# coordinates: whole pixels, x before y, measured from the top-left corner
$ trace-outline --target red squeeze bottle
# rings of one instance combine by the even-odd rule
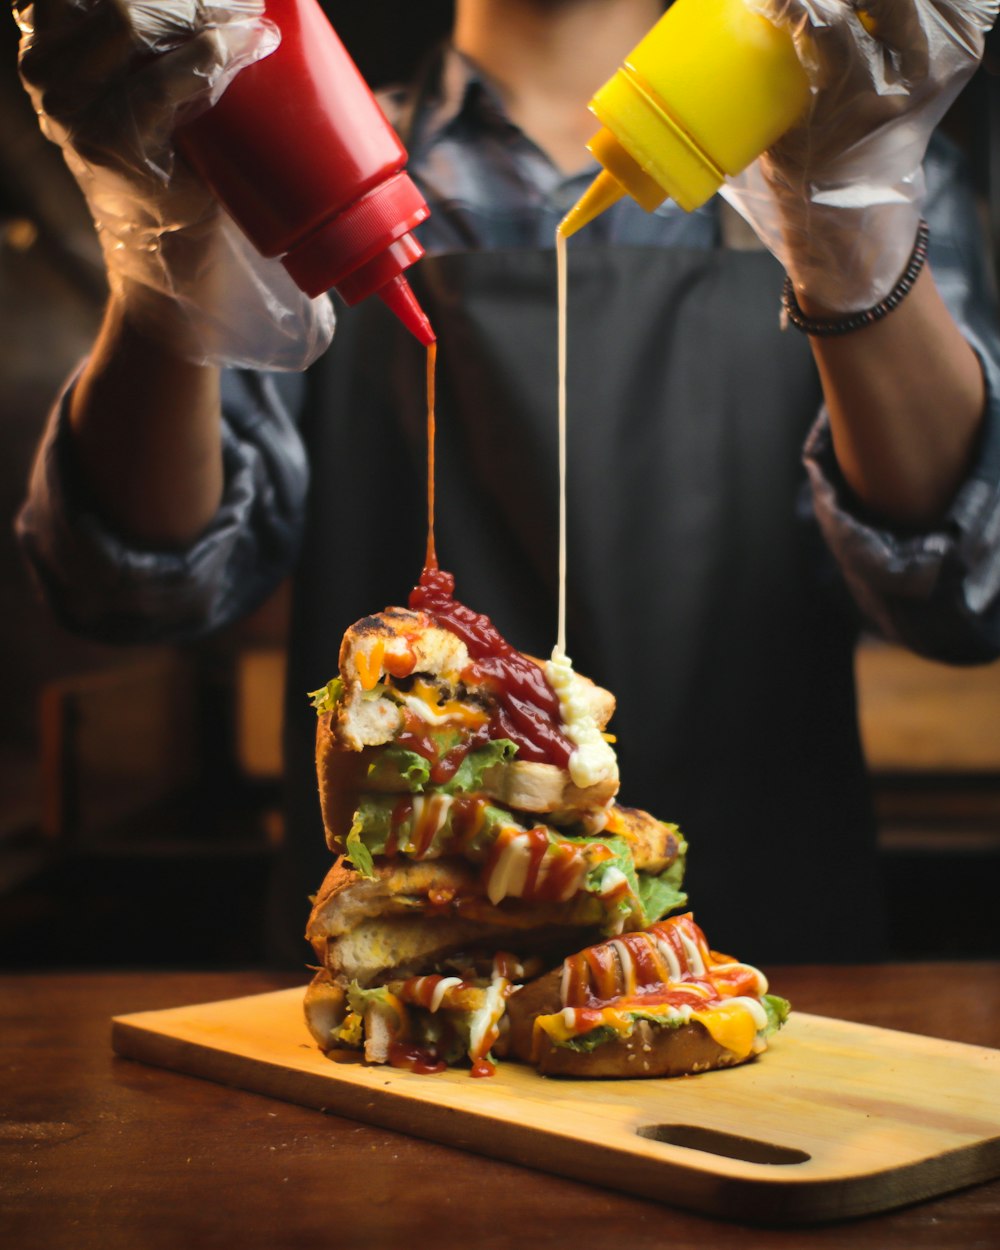
[[[214,107],[177,129],[177,146],[261,254],[280,259],[298,286],[312,298],[334,286],[349,306],[376,292],[421,343],[430,344],[436,337],[403,272],[424,253],[410,231],[429,216],[429,207],[403,168],[408,155],[316,0],[265,0],[265,16],[280,30],[281,42],[273,53],[239,71]]]

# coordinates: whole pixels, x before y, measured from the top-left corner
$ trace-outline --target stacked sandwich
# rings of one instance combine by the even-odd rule
[[[666,917],[687,902],[681,887],[686,846],[677,828],[617,802],[618,768],[606,728],[614,708],[614,696],[574,672],[563,656],[544,664],[511,649],[483,618],[448,600],[451,611],[392,608],[352,625],[342,641],[338,675],[313,697],[318,712],[317,765],[327,844],[338,857],[315,898],[307,932],[320,966],[306,996],[306,1021],[322,1050],[361,1050],[366,1060],[429,1071],[468,1060],[475,1075],[491,1072],[494,1059],[509,1053],[548,1072],[578,1075],[658,1075],[738,1062],[757,1052],[783,1016],[782,1000],[770,999],[760,972],[713,953],[690,916]]]

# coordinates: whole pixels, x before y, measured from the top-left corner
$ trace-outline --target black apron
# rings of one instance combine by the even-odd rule
[[[800,516],[804,481],[800,447],[822,399],[807,342],[777,327],[781,270],[764,252],[572,247],[569,270],[569,557],[567,649],[577,668],[614,692],[622,801],[680,824],[687,839],[690,905],[714,946],[752,962],[874,959],[883,953],[872,822],[856,725],[853,673],[857,618],[812,519]],[[405,600],[421,569],[425,538],[425,354],[377,299],[342,314],[333,347],[314,369],[304,431],[312,466],[307,531],[294,600],[286,733],[289,828],[274,903],[272,948],[288,960],[305,958],[298,934],[331,857],[324,845],[313,766],[315,717],[304,694],[335,674],[341,635],[354,619]],[[557,467],[555,261],[552,250],[455,254],[426,258],[410,271],[410,281],[438,334],[437,547],[442,566],[456,574],[456,597],[488,615],[517,648],[545,657],[556,639]]]

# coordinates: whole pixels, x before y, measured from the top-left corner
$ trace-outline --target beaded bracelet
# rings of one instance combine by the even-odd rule
[[[866,310],[835,319],[812,318],[803,313],[797,301],[792,281],[786,275],[782,293],[782,302],[784,317],[799,330],[813,337],[827,337],[843,335],[866,327],[882,319],[899,305],[912,288],[927,259],[929,230],[925,219],[920,219],[915,244],[906,268],[896,285],[885,298]]]

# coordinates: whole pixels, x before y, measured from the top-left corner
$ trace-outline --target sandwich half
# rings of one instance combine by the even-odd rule
[[[754,967],[713,951],[689,912],[569,955],[555,969],[511,993],[506,1014],[503,1052],[535,1066],[542,1075],[585,1077],[669,1077],[739,1064],[764,1051],[768,1039],[787,1019],[788,1002],[769,993],[765,976]]]

